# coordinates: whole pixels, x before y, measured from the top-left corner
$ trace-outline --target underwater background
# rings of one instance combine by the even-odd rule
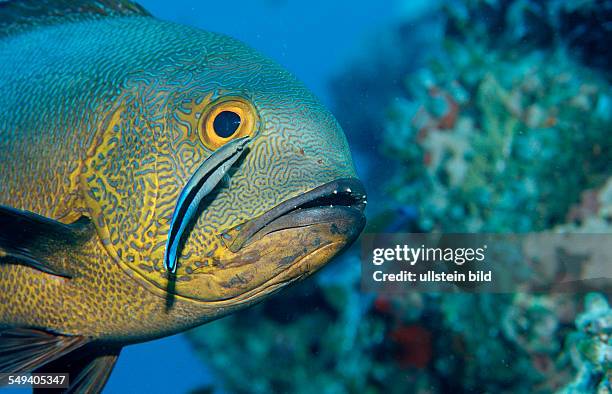
[[[575,0],[562,1],[492,0],[438,1],[417,0],[345,1],[236,0],[232,2],[139,0],[140,4],[159,18],[229,35],[241,40],[283,65],[313,90],[338,118],[350,143],[359,174],[368,191],[368,232],[610,232],[612,225],[612,104],[611,73],[612,1]],[[316,275],[257,306],[177,336],[125,348],[106,387],[105,393],[533,393],[612,393],[612,314],[605,294],[413,294],[389,298],[361,292],[358,244]]]

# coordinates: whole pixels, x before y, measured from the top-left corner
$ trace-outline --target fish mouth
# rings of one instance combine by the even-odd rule
[[[282,202],[259,216],[225,231],[219,235],[221,244],[208,259],[209,264],[196,265],[187,281],[177,281],[175,291],[183,296],[206,303],[217,308],[222,307],[225,312],[253,303],[293,282],[312,274],[344,250],[355,241],[365,226],[366,193],[360,181],[354,178],[344,178],[329,182]]]
[[[260,216],[246,223],[239,225],[220,234],[222,241],[231,252],[237,253],[242,249],[270,234],[278,231],[308,226],[316,224],[330,223],[333,231],[342,232],[344,227],[339,224],[350,224],[350,231],[359,234],[365,225],[365,217],[364,212],[367,202],[367,196],[362,183],[357,178],[342,178],[324,184],[298,196],[286,200]]]

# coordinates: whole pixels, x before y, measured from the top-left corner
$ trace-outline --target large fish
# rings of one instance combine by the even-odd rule
[[[321,267],[357,238],[364,225],[365,192],[356,176],[344,134],[334,118],[304,86],[283,69],[235,39],[156,19],[136,4],[125,0],[31,0],[0,2],[0,372],[71,372],[71,391],[97,392],[103,387],[123,346],[170,335],[215,319],[260,300]]]

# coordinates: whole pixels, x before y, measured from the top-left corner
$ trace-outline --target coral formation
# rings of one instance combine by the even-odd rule
[[[400,158],[403,166],[392,183],[391,192],[401,204],[411,204],[419,200],[419,225],[424,230],[510,232],[523,232],[546,229],[563,222],[569,207],[578,201],[580,192],[602,184],[610,172],[612,116],[612,90],[600,77],[570,60],[561,52],[548,53],[539,51],[515,54],[480,46],[474,47],[449,41],[446,59],[427,70],[413,75],[406,80],[409,96],[396,100],[390,111],[384,145],[390,155]]]
[[[576,318],[576,331],[568,336],[566,347],[572,362],[578,372],[575,379],[557,392],[559,394],[606,394],[612,392],[612,312],[605,297],[600,294],[594,293],[587,295],[585,302],[585,311]]]
[[[393,182],[392,191],[400,202],[424,201],[426,196],[434,196],[419,206],[421,227],[426,230],[441,229],[457,231],[528,231],[545,229],[560,223],[569,207],[578,200],[580,191],[600,185],[608,174],[611,144],[608,134],[612,127],[612,93],[609,86],[560,55],[552,56],[540,52],[505,61],[490,54],[475,54],[468,62],[449,65],[437,74],[423,72],[408,82],[413,98],[398,100],[392,108],[386,134],[386,148],[391,154],[401,158],[406,167]],[[452,58],[466,59],[471,55],[459,54]]]

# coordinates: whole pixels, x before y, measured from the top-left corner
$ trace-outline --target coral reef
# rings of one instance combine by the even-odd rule
[[[410,96],[395,101],[390,113],[385,137],[385,147],[389,154],[401,159],[404,165],[392,183],[391,193],[404,205],[419,201],[419,225],[423,230],[511,232],[524,232],[545,229],[564,222],[568,208],[579,200],[581,191],[600,185],[610,173],[611,140],[608,133],[612,128],[612,92],[609,85],[588,70],[574,63],[561,53],[534,52],[518,55],[448,42],[448,59],[427,70],[414,75],[406,81]]]
[[[559,394],[607,394],[612,392],[612,311],[605,297],[600,294],[595,293],[587,295],[585,302],[585,311],[576,318],[576,331],[570,334],[567,339],[567,351],[575,368],[578,372],[575,379],[557,392]]]
[[[507,48],[518,47],[526,50],[557,48],[571,53],[578,60],[609,75],[612,63],[612,55],[606,45],[612,31],[612,0],[557,0],[541,1],[519,0],[465,0],[444,3],[445,12],[448,17],[445,36],[466,42],[471,46],[486,46],[492,48]]]

